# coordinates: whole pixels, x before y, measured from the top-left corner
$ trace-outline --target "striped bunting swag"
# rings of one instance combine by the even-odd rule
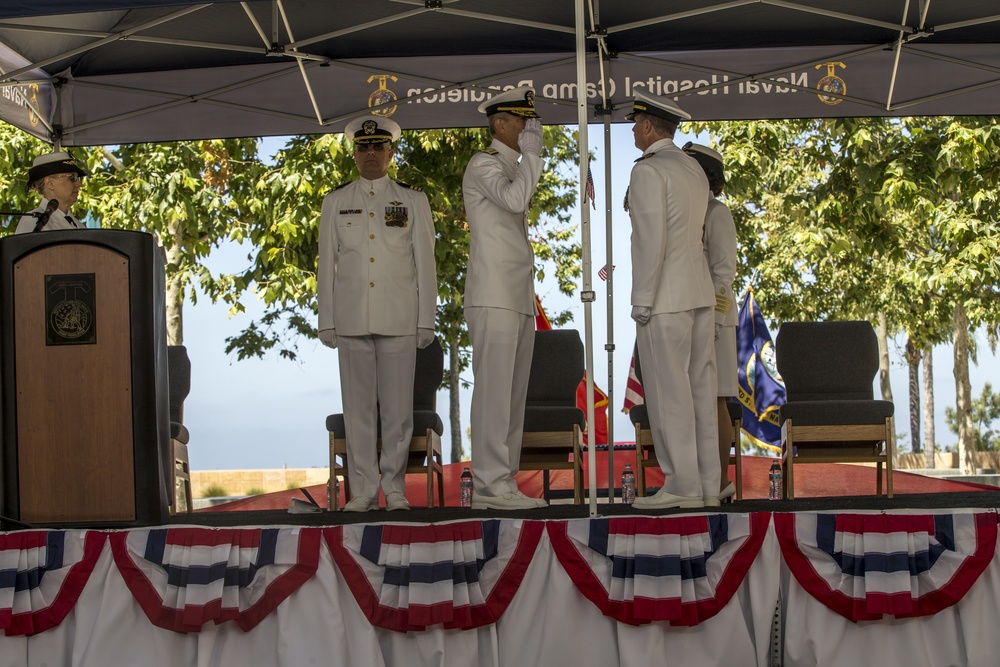
[[[178,632],[198,632],[206,622],[220,623],[232,621],[248,632],[317,571],[321,529],[288,527],[269,529],[224,529],[180,528],[141,530],[113,533],[110,538],[116,564],[128,587],[150,621],[156,626]]]
[[[58,626],[74,607],[90,577],[108,536],[100,532],[29,531],[0,534],[0,627],[7,636],[23,635],[32,636]]]
[[[557,557],[578,590],[608,616],[628,624],[639,625],[655,621],[666,621],[675,626],[694,626],[717,615],[736,593],[761,548],[770,518],[768,513],[723,514],[657,518],[631,517],[548,523],[548,532]]]
[[[543,522],[511,520],[487,520],[431,525],[350,525],[325,529],[324,534],[335,562],[341,570],[360,608],[373,626],[400,632],[420,630],[439,624],[447,628],[470,629],[494,623],[503,614],[518,588],[537,548],[543,529]]]
[[[969,590],[993,559],[997,535],[997,518],[994,512],[920,515],[854,514],[775,514],[775,526],[782,554],[795,580],[812,596],[833,611],[853,622],[879,620],[884,616],[903,617],[928,616],[957,603]]]

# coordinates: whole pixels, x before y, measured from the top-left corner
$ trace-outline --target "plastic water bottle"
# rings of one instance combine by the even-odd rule
[[[622,503],[626,505],[632,505],[635,499],[636,489],[636,485],[635,474],[630,464],[626,464],[623,470],[621,486],[622,488]]]
[[[465,467],[460,478],[460,506],[463,508],[471,508],[472,504],[473,480],[471,472],[469,467]]]
[[[773,461],[773,462],[769,470],[769,500],[782,500],[782,470],[777,459]]]
[[[339,478],[335,475],[331,475],[328,480],[327,489],[327,511],[339,511],[339,499],[340,489]]]

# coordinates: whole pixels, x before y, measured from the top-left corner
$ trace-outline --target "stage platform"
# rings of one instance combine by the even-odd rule
[[[636,511],[618,503],[599,503],[597,517],[589,517],[589,507],[560,502],[545,509],[513,513],[418,507],[408,512],[288,514],[289,498],[304,495],[294,490],[210,509],[171,517],[159,526],[127,529],[29,529],[0,533],[0,667],[238,665],[296,667],[318,665],[523,667],[527,665],[728,665],[906,666],[997,665],[1000,652],[1000,559],[997,552],[999,490],[898,473],[895,498],[855,495],[808,496],[778,502],[754,496],[713,510]],[[845,477],[873,486],[873,470],[848,469]],[[911,492],[927,480],[951,491]],[[766,459],[745,468],[756,478]],[[750,497],[760,493],[755,480],[744,488]],[[320,486],[309,494],[326,500]],[[427,498],[424,479],[415,485]]]

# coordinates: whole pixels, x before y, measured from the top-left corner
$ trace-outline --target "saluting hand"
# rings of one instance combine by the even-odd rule
[[[524,128],[518,138],[518,143],[522,153],[534,156],[540,156],[543,144],[543,138],[542,125],[539,119],[532,118],[527,120]]]

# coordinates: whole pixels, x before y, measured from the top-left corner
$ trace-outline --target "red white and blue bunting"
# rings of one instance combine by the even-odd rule
[[[106,542],[106,534],[94,532],[31,531],[0,535],[0,628],[9,636],[22,635],[31,636],[58,626],[72,610],[89,578]]]
[[[496,622],[503,614],[519,586],[535,552],[543,530],[542,522],[507,520],[487,520],[423,526],[411,525],[354,525],[325,529],[325,536],[334,560],[341,570],[357,602],[373,626],[402,632],[422,629],[439,624],[447,628],[471,629]]]
[[[726,606],[741,584],[761,548],[770,517],[767,513],[751,514],[725,514],[663,518],[634,517],[548,523],[548,530],[555,554],[578,590],[599,608],[603,614],[629,624],[638,625],[655,621],[668,621],[675,626],[693,626],[714,616]]]
[[[972,514],[906,515],[878,514],[775,514],[775,527],[783,557],[795,579],[809,594],[836,613],[853,622],[879,620],[886,616],[899,618],[932,615],[958,602],[970,589],[994,558],[997,534],[997,516],[991,512]]]
[[[314,575],[318,566],[320,530],[304,528],[239,529],[172,528],[111,533],[110,540],[116,564],[128,587],[150,621],[156,626],[179,632],[198,632],[206,622],[222,623],[232,621],[245,631],[252,629],[305,581]]]

